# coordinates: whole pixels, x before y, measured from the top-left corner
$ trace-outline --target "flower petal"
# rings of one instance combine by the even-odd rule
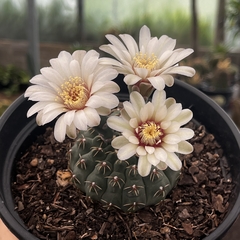
[[[182,142],[178,143],[178,153],[185,154],[189,154],[193,151],[193,147],[189,142],[185,141],[180,141]]]
[[[169,153],[168,151],[167,155],[168,155],[166,162],[166,163],[168,166],[169,167],[173,170],[175,171],[179,171],[180,170],[182,166],[182,162],[181,161],[175,153]]]
[[[195,76],[193,75],[197,72],[191,67],[185,66],[175,66],[171,68],[170,68],[165,71],[164,70],[164,74],[178,74],[190,77]]]
[[[155,114],[154,118],[156,122],[161,122],[166,117],[167,113],[167,107],[164,105],[158,108],[155,107]],[[169,121],[164,121],[161,123],[161,127],[165,129],[169,126],[170,126],[171,123]],[[169,122],[167,125],[166,127],[166,122]],[[164,124],[165,126],[163,127]],[[163,123],[165,122],[165,124]]]
[[[141,122],[146,122],[147,120],[152,119],[154,111],[154,107],[152,103],[150,102],[149,102],[143,106],[140,111],[140,116]]]
[[[174,119],[174,121],[177,121],[181,126],[187,123],[192,119],[193,115],[192,111],[189,109],[183,109],[179,115],[175,117],[177,118]]]
[[[119,101],[117,97],[112,94],[109,94],[105,92],[100,92],[102,93],[97,93],[97,94],[90,97],[86,104],[87,107],[96,108],[105,107],[110,109],[116,107],[119,103]]]
[[[44,109],[43,111],[42,120],[42,124],[45,125],[45,124],[50,122],[54,119],[59,115],[63,113],[64,112],[62,108],[56,108],[51,111],[46,112],[48,113],[44,113]]]
[[[168,108],[168,112],[164,120],[172,120],[178,116],[181,112],[182,108],[182,105],[179,103],[177,103],[172,105]]]
[[[111,112],[111,110],[107,108],[103,107],[99,107],[101,108],[96,108],[96,110],[98,113],[99,114],[103,116],[106,116],[110,114]]]
[[[125,160],[131,157],[135,154],[136,154],[136,151],[137,145],[131,143],[127,143],[118,150],[117,155],[120,160]]]
[[[169,144],[162,142],[161,145],[164,149],[166,152],[178,152],[178,144]]]
[[[162,74],[162,78],[164,79],[165,84],[169,87],[173,86],[174,82],[174,79],[172,75],[168,75]]]
[[[124,77],[124,82],[128,85],[134,85],[135,84],[142,79],[142,78],[137,75],[131,74],[129,74]]]
[[[55,139],[59,142],[63,142],[65,138],[66,132],[66,126],[64,118],[64,115],[60,117],[56,122],[54,128],[54,135]]]
[[[77,135],[76,132],[76,128],[74,124],[72,123],[71,125],[66,127],[66,133],[69,138],[74,139],[75,139]]]
[[[134,93],[133,91],[130,95],[130,100],[134,109],[136,113],[139,113],[141,109],[141,108],[145,106],[145,102],[143,97],[142,96],[139,92],[134,91]]]
[[[140,156],[138,160],[138,170],[139,174],[143,177],[147,177],[145,176],[149,175],[151,168],[152,165],[151,165],[147,159],[147,156]]]
[[[148,77],[149,82],[150,81],[154,88],[158,90],[159,91],[163,90],[165,87],[165,82],[163,78],[161,77],[163,76],[156,76],[154,77]]]
[[[50,103],[52,102],[38,102],[31,106],[27,113],[27,117],[29,117],[43,109],[44,107]]]
[[[166,92],[164,90],[160,91],[156,91],[158,90],[154,91],[152,99],[152,102],[155,107],[156,111],[157,110],[162,106],[163,106],[164,103],[166,99]]]
[[[131,128],[126,121],[125,121],[120,117],[116,116],[112,116],[107,119],[107,125],[111,128],[117,131],[122,132],[126,130],[126,129],[130,131],[131,131]]]
[[[124,106],[125,115],[126,113],[128,114],[130,118],[137,118],[138,120],[138,114],[140,111],[137,113],[133,107],[133,105],[129,102],[127,101],[123,103],[123,108]]]
[[[161,170],[165,170],[168,166],[165,162],[160,161],[157,166],[157,168]]]
[[[193,49],[187,48],[189,49],[178,49],[174,50],[171,56],[165,64],[165,67],[170,67],[176,64],[180,61],[188,56],[193,53]]]
[[[171,121],[165,121],[165,120],[161,122],[161,128],[165,130],[166,129],[170,127],[171,125]]]
[[[167,153],[166,152],[163,148],[159,147],[156,147],[154,153],[156,157],[157,158],[161,160],[163,162],[165,162],[167,157]]]
[[[126,46],[131,56],[135,56],[135,55],[138,51],[138,47],[135,40],[134,39],[131,35],[127,34],[121,34],[119,35],[121,39],[122,39]]]
[[[149,146],[145,146],[145,149],[148,154],[153,154],[155,150],[155,147]]]
[[[130,143],[137,144],[139,144],[139,142],[138,138],[134,136],[130,136],[128,139]]]
[[[75,110],[71,111],[69,111],[64,114],[64,120],[67,126],[70,126],[72,123],[74,119],[75,114]]]
[[[158,165],[160,161],[158,158],[156,158],[155,154],[148,154],[147,157],[148,161],[154,166]]]
[[[126,139],[126,138],[122,136],[119,136],[115,138],[111,141],[113,142],[111,143],[114,148],[119,149],[128,143],[130,142]]]
[[[136,151],[139,156],[144,155],[148,154],[147,153],[144,147],[142,146],[138,146],[136,150]]]
[[[186,140],[191,139],[194,135],[194,131],[192,129],[186,128],[181,128],[174,134],[177,134],[181,139],[182,140]]]
[[[101,120],[99,115],[97,111],[96,110],[92,108],[87,107],[83,109],[85,115],[87,119],[87,125],[90,127],[98,126],[100,122],[100,120]]]
[[[169,144],[175,144],[180,142],[181,140],[181,139],[178,135],[174,134],[166,134],[168,135],[164,136],[162,140],[166,143]]]
[[[85,114],[83,110],[80,110],[76,112],[74,118],[74,120],[73,121],[75,126],[80,130],[87,130],[87,119]]]
[[[142,50],[142,49],[146,49],[147,45],[151,38],[151,36],[150,29],[146,26],[145,25],[140,29],[139,36],[139,49]]]
[[[138,126],[138,122],[137,118],[132,118],[129,120],[129,124],[132,128],[136,129]]]
[[[180,124],[176,121],[172,121],[170,126],[166,129],[164,131],[165,134],[176,133],[180,128]]]

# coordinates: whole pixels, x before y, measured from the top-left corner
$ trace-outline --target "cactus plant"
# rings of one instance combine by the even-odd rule
[[[73,181],[78,188],[82,191],[85,192],[87,197],[93,200],[101,201],[106,208],[116,207],[121,209],[126,212],[131,212],[147,206],[156,204],[165,199],[166,196],[175,185],[180,174],[180,171],[174,171],[169,168],[165,170],[161,170],[156,167],[152,166],[150,174],[145,177],[140,176],[137,169],[137,165],[138,157],[134,156],[124,161],[118,159],[115,149],[111,147],[111,142],[117,133],[106,125],[106,119],[104,116],[99,126],[90,128],[86,131],[80,131],[74,145],[71,150],[69,165],[69,167],[73,175]]]
[[[114,36],[106,35],[112,44],[104,45],[99,48],[115,57],[120,61],[109,58],[99,58],[99,54],[94,49],[87,52],[82,50],[76,51],[72,54],[62,50],[57,59],[50,59],[51,68],[41,68],[41,74],[33,77],[30,82],[34,84],[26,90],[25,95],[29,100],[38,101],[27,112],[28,118],[37,112],[36,120],[39,125],[43,125],[58,117],[54,127],[54,136],[57,141],[62,142],[67,134],[68,138],[76,139],[70,154],[69,169],[72,174],[72,179],[75,184],[89,199],[101,201],[106,208],[116,207],[126,212],[133,212],[141,208],[158,203],[163,200],[175,185],[180,173],[182,163],[176,153],[187,154],[193,152],[193,146],[186,141],[194,136],[193,130],[182,127],[192,119],[192,112],[188,109],[182,109],[182,105],[173,98],[166,99],[165,85],[170,87],[175,83],[172,74],[179,74],[191,77],[196,72],[193,68],[176,64],[181,60],[192,53],[192,49],[174,49],[176,41],[166,36],[152,39],[150,29],[144,25],[139,32],[139,47],[133,38],[129,35],[120,35],[124,45]],[[121,110],[115,108],[119,105],[119,100],[116,94],[120,89],[114,80],[118,74],[124,74],[124,81],[128,87],[130,101],[123,102]],[[147,101],[151,94],[152,102]]]

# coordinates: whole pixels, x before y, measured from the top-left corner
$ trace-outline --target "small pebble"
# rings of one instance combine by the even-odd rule
[[[30,164],[32,167],[36,167],[38,164],[38,160],[39,159],[35,158],[31,160]]]
[[[68,170],[58,170],[56,174],[56,182],[58,186],[60,186],[64,187],[68,185],[68,183],[69,185],[72,177],[72,176],[71,172]]]
[[[24,209],[24,205],[23,205],[22,201],[18,201],[18,211],[22,211]]]
[[[54,161],[53,159],[47,159],[47,163],[50,165],[53,165]]]

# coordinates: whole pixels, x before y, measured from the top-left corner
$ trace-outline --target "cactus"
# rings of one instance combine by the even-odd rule
[[[90,199],[102,202],[107,209],[114,207],[121,209],[125,212],[133,212],[146,206],[157,204],[162,201],[175,185],[181,171],[174,171],[169,168],[163,171],[153,166],[149,175],[145,177],[143,177],[138,174],[137,165],[138,157],[134,156],[127,160],[118,160],[116,152],[111,146],[111,142],[117,133],[108,127],[106,123],[106,117],[102,117],[100,125],[94,128],[90,128],[86,131],[80,131],[77,139],[71,150],[69,165],[69,168],[72,172],[74,184]]]

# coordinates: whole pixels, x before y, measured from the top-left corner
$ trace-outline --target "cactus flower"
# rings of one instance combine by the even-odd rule
[[[138,171],[141,176],[147,176],[150,172],[152,165],[162,170],[166,169],[168,167],[175,171],[180,170],[182,165],[181,161],[176,153],[187,154],[191,153],[194,150],[192,146],[187,140],[193,137],[194,133],[192,129],[180,127],[190,121],[193,115],[190,109],[182,109],[182,105],[176,102],[174,98],[166,98],[166,94],[165,91],[158,91],[156,90],[153,95],[152,101],[145,103],[144,98],[136,90],[130,94],[130,102],[127,101],[123,103],[123,110],[121,116],[112,116],[108,118],[107,123],[109,127],[117,131],[121,132],[121,136],[114,138],[111,145],[118,150],[117,155],[120,160],[125,160],[134,155],[138,155]]]
[[[117,59],[107,58],[102,58],[101,61],[102,64],[112,65],[120,73],[125,75],[124,82],[128,85],[134,85],[141,89],[141,85],[143,83],[142,92],[151,87],[158,90],[163,90],[166,85],[170,87],[174,82],[173,74],[178,74],[191,77],[195,74],[195,70],[191,67],[178,65],[179,61],[190,55],[194,51],[191,49],[187,49],[179,48],[174,50],[177,41],[163,34],[159,39],[156,37],[151,38],[151,32],[147,26],[143,26],[140,30],[139,37],[139,44],[137,44],[133,37],[127,34],[120,34],[121,41],[116,37],[109,34],[105,37],[112,43],[110,44],[100,46],[100,49],[116,58]]]
[[[117,71],[111,68],[99,64],[99,54],[94,50],[87,51],[78,50],[71,54],[65,51],[60,52],[59,57],[50,60],[51,67],[45,67],[40,70],[41,74],[34,76],[30,81],[33,85],[29,86],[25,93],[25,97],[33,101],[37,101],[28,111],[27,116],[30,117],[37,112],[36,120],[39,126],[50,122],[60,115],[55,124],[54,133],[55,138],[60,142],[64,141],[66,133],[71,138],[76,138],[76,129],[85,130],[89,127],[97,126],[100,122],[100,115],[108,115],[111,109],[117,106],[119,102],[118,98],[113,93],[119,92],[119,86],[111,80],[117,76]]]

